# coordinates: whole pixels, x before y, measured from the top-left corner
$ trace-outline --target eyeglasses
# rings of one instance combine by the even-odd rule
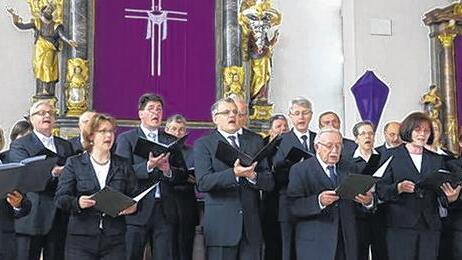
[[[114,134],[115,131],[113,129],[109,130],[104,129],[100,130],[96,130],[95,132],[99,134],[104,134],[102,135],[107,134],[109,133],[110,134]]]
[[[339,143],[338,144],[328,143],[327,144],[320,142],[317,143],[325,147],[329,150],[334,150],[332,149],[336,148],[336,150],[340,150],[343,146],[343,144]]]
[[[220,112],[216,112],[215,115],[225,115],[230,116],[232,114],[236,115],[240,114],[237,112],[239,111],[235,109],[233,110],[225,110]]]
[[[31,114],[31,116],[38,115],[43,117],[44,116],[47,114],[49,114],[50,117],[54,117],[56,116],[56,112],[50,110],[48,111],[44,110],[41,110],[37,111]]]
[[[301,116],[299,115],[306,116],[307,116],[312,113],[311,111],[307,110],[303,111],[300,111],[290,112],[290,115],[297,116]]]
[[[367,136],[365,135],[369,136],[373,136],[374,134],[375,133],[371,131],[369,132],[361,132],[357,135],[362,136]]]

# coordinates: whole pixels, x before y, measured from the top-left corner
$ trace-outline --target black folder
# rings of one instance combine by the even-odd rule
[[[185,136],[176,140],[168,145],[156,142],[150,141],[144,138],[139,137],[135,146],[134,153],[135,154],[147,159],[149,158],[149,153],[152,152],[154,157],[160,156],[158,155],[170,153],[170,161],[172,165],[180,168],[187,167],[185,162],[181,151],[185,141],[188,135]]]
[[[424,178],[416,183],[416,189],[427,189],[434,190],[439,192],[440,190],[440,186],[444,183],[449,183],[454,187],[455,187],[462,184],[462,174],[458,173],[452,173],[444,170],[440,170],[437,172],[429,175]]]
[[[291,149],[285,158],[285,160],[291,164],[291,165],[299,162],[303,159],[304,160],[311,158],[313,155],[314,154],[305,151],[296,147],[292,147]]]
[[[218,143],[217,149],[215,155],[215,157],[230,167],[234,167],[234,164],[237,159],[239,159],[241,165],[245,167],[251,166],[255,162],[259,162],[267,157],[272,156],[279,145],[281,141],[281,137],[276,137],[270,142],[257,152],[258,153],[254,156],[249,155],[237,149],[228,143],[220,140]]]
[[[380,163],[381,157],[379,154],[372,154],[361,173],[366,175],[370,175],[374,174],[376,170],[380,167]]]
[[[138,202],[148,194],[152,190],[156,187],[158,183],[157,183],[147,188],[142,192],[134,198],[132,198],[114,189],[109,186],[105,186],[102,190],[92,195],[91,198],[96,201],[95,208],[107,214],[112,217],[117,217],[120,212],[124,210]]]
[[[354,200],[355,196],[359,194],[364,194],[372,188],[374,184],[379,180],[369,175],[355,174],[350,174],[342,180],[339,186],[335,190],[338,196],[339,196],[343,199],[347,199]]]
[[[25,159],[19,163],[12,163],[0,165],[0,197],[6,197],[6,194],[14,190],[18,190],[23,193],[28,192],[37,192],[44,191],[48,183],[51,176],[51,170],[56,165],[58,158],[54,157],[45,159],[45,156]]]
[[[93,195],[92,199],[96,201],[95,208],[113,217],[117,217],[121,211],[135,204],[137,202],[128,196],[106,185],[103,189]]]
[[[67,157],[63,157],[46,148],[44,148],[37,153],[33,155],[35,156],[39,156],[44,155],[48,158],[57,158],[56,163],[56,165],[60,166],[64,166],[66,162]]]

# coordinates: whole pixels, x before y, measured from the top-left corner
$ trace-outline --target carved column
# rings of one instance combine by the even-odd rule
[[[441,82],[441,94],[445,105],[443,111],[443,116],[445,119],[443,129],[444,127],[444,135],[447,147],[449,151],[455,154],[459,154],[458,135],[457,105],[457,98],[455,76],[454,46],[454,40],[457,34],[450,32],[445,32],[437,36],[443,47],[443,54],[441,58],[442,79]]]

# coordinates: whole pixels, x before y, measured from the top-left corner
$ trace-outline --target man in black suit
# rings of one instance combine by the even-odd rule
[[[312,260],[358,260],[357,253],[356,226],[354,212],[359,203],[370,208],[373,206],[373,196],[371,191],[364,195],[360,194],[356,195],[355,201],[340,198],[334,190],[342,180],[347,176],[350,169],[346,161],[341,162],[340,158],[342,146],[342,136],[338,130],[331,128],[325,128],[319,131],[315,141],[316,156],[295,165],[291,168],[287,192],[290,202],[291,213],[297,218],[296,232],[296,245],[297,259],[302,260],[314,259]]]
[[[161,97],[152,93],[148,93],[141,96],[138,103],[138,113],[141,123],[139,127],[120,134],[117,140],[116,154],[128,159],[133,166],[140,187],[146,188],[158,181],[160,184],[141,200],[138,204],[138,209],[136,213],[126,217],[127,229],[126,235],[127,259],[132,260],[142,259],[145,246],[147,241],[151,241],[152,256],[154,260],[164,260],[175,259],[174,252],[174,226],[177,222],[178,216],[177,216],[173,185],[172,184],[178,176],[176,170],[170,169],[169,154],[162,154],[156,157],[151,154],[148,160],[133,153],[139,137],[144,138],[150,141],[166,144],[173,142],[176,138],[163,132],[159,128],[162,122],[163,110],[163,101]]]
[[[263,234],[265,243],[264,252],[264,260],[280,260],[282,256],[282,243],[281,232],[278,217],[278,207],[279,193],[277,189],[273,189],[275,190],[263,192],[262,197],[261,214],[262,220]],[[289,131],[287,118],[281,114],[275,114],[269,119],[270,126],[269,135],[264,140],[266,145],[279,135],[286,133]],[[274,155],[268,158],[269,167],[274,177],[273,163],[272,160]]]
[[[195,232],[195,226],[198,225],[198,207],[195,194],[195,184],[196,182],[194,174],[188,172],[188,175],[184,182],[179,185],[174,185],[176,196],[175,196],[178,215],[178,223],[176,226],[176,243],[178,247],[178,260],[191,260],[192,258],[193,245]],[[165,132],[174,136],[177,138],[183,138],[186,134],[186,130],[187,120],[181,115],[177,114],[167,118],[166,123]],[[193,156],[193,152],[192,148],[186,145],[183,145],[182,152],[186,165],[186,170],[194,168]]]
[[[82,146],[82,134],[86,126],[89,121],[95,114],[95,112],[91,111],[87,111],[80,115],[78,124],[80,132],[79,136],[69,139],[70,144],[71,143],[74,153],[82,153],[84,150]]]
[[[31,204],[29,200],[16,190],[12,192],[7,194],[7,198],[0,201],[0,259],[5,260],[15,260],[17,251],[16,244],[16,240],[14,226],[14,220],[25,216],[30,213],[31,208]]]
[[[219,141],[228,143],[246,154],[255,155],[263,145],[263,141],[260,136],[246,129],[241,136],[238,132],[240,127],[237,121],[238,109],[232,99],[228,98],[217,101],[211,108],[214,123],[218,128],[211,133],[195,142],[194,149],[194,161],[199,191],[205,192],[205,208],[204,225],[207,247],[208,259],[218,260],[223,259],[245,259],[251,260],[260,259],[260,250],[263,242],[259,212],[259,190],[271,190],[274,185],[274,180],[268,169],[266,160],[244,168],[237,159],[232,168],[214,156],[216,152]]]
[[[286,192],[289,179],[289,172],[294,162],[287,161],[287,156],[294,147],[309,153],[314,154],[314,141],[316,134],[308,129],[312,116],[312,106],[310,101],[302,97],[297,97],[290,102],[289,109],[289,117],[293,126],[292,130],[282,135],[281,144],[273,159],[273,166],[275,174],[276,188],[279,192],[279,210],[278,219],[280,223],[282,242],[282,260],[289,260],[294,259],[294,251],[293,236],[294,224],[290,217]]]
[[[34,129],[33,132],[16,140],[11,144],[9,157],[11,162],[18,162],[24,159],[40,154],[52,152],[58,156],[58,165],[53,168],[50,176],[50,180],[46,190],[42,192],[30,192],[25,194],[32,203],[32,209],[29,215],[20,219],[16,220],[15,226],[18,237],[18,260],[38,260],[43,248],[43,260],[49,260],[53,259],[60,260],[64,259],[64,243],[66,235],[67,216],[57,209],[54,203],[54,197],[59,176],[63,172],[65,159],[73,154],[72,148],[70,143],[59,137],[52,135],[52,131],[55,125],[55,115],[54,108],[47,100],[42,100],[33,104],[30,110],[30,120]]]
[[[321,129],[326,127],[330,127],[336,129],[340,131],[340,129],[341,125],[339,116],[334,112],[332,111],[328,111],[323,113],[319,116],[318,125],[320,130]],[[355,150],[357,149],[358,145],[352,140],[345,138],[343,138],[343,142],[342,157],[345,158],[351,158]]]
[[[400,127],[400,123],[396,121],[391,121],[387,123],[386,123],[384,127],[384,131],[385,143],[375,149],[381,154],[388,157],[388,150],[392,148],[397,147],[402,143],[402,141],[399,134]]]

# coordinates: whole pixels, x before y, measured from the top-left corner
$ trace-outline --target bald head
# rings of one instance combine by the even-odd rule
[[[85,111],[79,118],[79,123],[78,123],[80,131],[82,132],[85,127],[90,120],[96,113],[97,112],[89,111]]]

